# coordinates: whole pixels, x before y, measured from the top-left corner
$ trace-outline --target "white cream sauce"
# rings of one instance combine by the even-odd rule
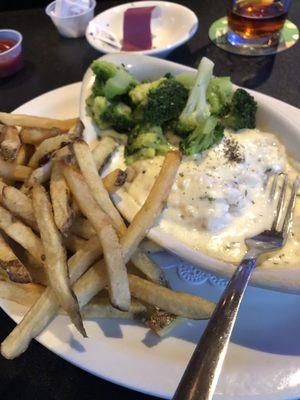
[[[284,147],[273,134],[261,132],[257,130],[245,130],[238,133],[225,132],[225,137],[221,143],[208,151],[198,155],[183,158],[179,170],[160,223],[162,229],[188,245],[210,256],[230,262],[239,262],[245,253],[244,239],[252,236],[270,227],[274,216],[275,204],[270,198],[268,190],[268,176],[273,172],[288,172],[291,179],[296,175],[296,171],[289,161]],[[125,184],[125,189],[139,205],[143,204],[162,165],[163,157],[156,157],[149,160],[140,160],[133,165],[137,174],[133,182]],[[295,214],[293,228],[288,242],[283,250],[273,254],[263,265],[270,266],[294,263],[296,258],[300,259],[300,207],[298,206]]]

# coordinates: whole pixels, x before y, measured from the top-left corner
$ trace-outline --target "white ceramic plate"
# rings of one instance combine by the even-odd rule
[[[93,20],[100,28],[111,31],[116,37],[119,42],[123,39],[123,16],[125,11],[131,7],[142,7],[157,6],[158,8],[152,17],[151,26],[153,49],[141,51],[136,53],[141,53],[149,55],[157,55],[164,57],[174,49],[188,41],[196,32],[198,27],[198,19],[194,12],[182,5],[170,2],[162,1],[140,1],[119,5],[109,9],[96,16]],[[104,53],[115,53],[121,51],[102,41],[93,35],[89,27],[86,29],[86,37],[88,41],[95,49]]]
[[[257,125],[261,130],[275,133],[285,145],[293,158],[300,161],[299,149],[300,145],[300,130],[299,125],[292,121],[288,114],[284,113],[280,107],[274,108],[270,97],[263,95],[258,92],[250,91],[255,97],[258,102]],[[236,266],[215,259],[206,255],[198,250],[193,249],[165,232],[158,224],[150,231],[148,236],[165,248],[190,262],[215,274],[227,277],[232,275]],[[124,64],[129,71],[139,79],[153,79],[162,76],[168,72],[175,74],[185,71],[192,71],[189,67],[167,61],[145,56],[125,54],[104,55],[103,59],[119,64]],[[252,285],[296,293],[300,293],[300,268],[293,266],[287,267],[276,266],[276,268],[264,268],[255,270],[251,280]],[[99,131],[87,113],[85,100],[90,93],[94,78],[90,68],[84,76],[81,94],[81,107],[80,114],[86,128],[85,130],[86,140],[90,142],[95,139]],[[127,219],[131,220],[140,207],[124,190],[120,189],[118,193],[117,207]],[[119,154],[115,153],[113,161],[114,167],[117,167]]]
[[[205,326],[205,322],[189,321],[176,328],[171,335],[162,340],[138,324],[107,320],[85,322],[89,339],[82,339],[73,328],[66,317],[58,316],[38,338],[39,342],[60,356],[83,369],[106,379],[137,390],[166,398],[171,398],[194,348]],[[278,293],[254,288],[249,288],[244,299],[226,359],[223,372],[217,387],[215,400],[285,400],[300,399],[300,358],[299,339],[300,321],[299,317],[300,297],[295,295]],[[78,114],[80,82],[47,93],[25,104],[16,111],[23,113],[62,118],[72,117]],[[173,289],[188,291],[216,301],[222,291],[212,286],[207,282],[198,286],[188,286],[179,280],[175,266],[182,264],[179,259],[161,253],[158,259],[159,263],[164,266]],[[11,302],[0,300],[0,306],[16,321],[20,320],[26,309]],[[276,110],[283,110],[292,118],[300,118],[300,111],[274,99],[268,98],[269,104]]]

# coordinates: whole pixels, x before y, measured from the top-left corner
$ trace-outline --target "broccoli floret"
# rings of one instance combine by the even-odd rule
[[[137,126],[130,132],[128,136],[128,140],[125,149],[125,159],[127,164],[131,164],[139,159],[143,159],[152,158],[157,155],[163,155],[168,151],[170,147],[168,143],[163,134],[161,127],[148,125],[143,127]]]
[[[131,88],[135,86],[138,82],[132,75],[127,72],[123,66],[117,66],[112,63],[105,61],[95,61],[91,64],[91,68],[96,76],[95,81],[92,88],[92,92],[94,96],[105,96],[109,100],[111,100],[118,96],[124,95],[129,92]]]
[[[124,103],[120,102],[115,104],[109,104],[107,108],[103,112],[101,116],[102,120],[117,131],[122,133],[127,132],[134,127],[134,122],[132,116],[132,109]]]
[[[186,138],[182,139],[180,143],[180,148],[181,152],[185,155],[192,155],[207,150],[214,145],[219,143],[222,139],[224,135],[224,127],[219,121],[217,117],[211,116],[206,119],[203,119],[198,125],[193,132],[189,134]]]
[[[196,77],[195,83],[191,90],[185,107],[179,117],[178,123],[176,129],[176,133],[184,136],[196,128],[200,120],[207,118],[210,114],[209,107],[206,100],[206,94],[209,83],[211,79],[214,65],[214,63],[205,57],[203,57],[199,65]]]
[[[152,125],[161,125],[168,121],[179,117],[186,103],[188,96],[188,90],[180,83],[171,77],[162,81],[157,88],[153,88],[149,90],[146,103],[143,110],[144,120]]]
[[[196,73],[194,72],[184,72],[175,76],[175,79],[183,85],[186,89],[191,90],[195,83],[196,77]]]
[[[103,120],[102,118],[103,114],[106,110],[108,107],[110,103],[107,101],[105,97],[101,96],[94,97],[91,95],[87,100],[87,105],[90,112],[95,122],[100,128],[105,129],[109,127],[109,123]]]
[[[256,118],[257,104],[253,96],[250,95],[246,90],[242,89],[237,89],[233,94],[229,112],[222,120],[225,126],[232,129],[237,130],[248,128],[249,129],[254,129],[256,126]]]
[[[150,82],[142,83],[137,85],[132,89],[130,90],[129,95],[133,103],[133,104],[138,105],[138,106],[146,103],[147,101],[147,97],[150,90],[155,89],[167,78],[165,78],[164,77],[152,82]]]
[[[222,116],[226,115],[229,111],[233,92],[232,81],[231,83],[230,77],[213,77],[210,81],[208,87],[206,96],[207,100],[210,106],[210,110],[211,114],[218,116]]]

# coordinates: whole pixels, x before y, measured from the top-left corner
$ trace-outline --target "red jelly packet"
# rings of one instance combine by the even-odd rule
[[[155,5],[150,7],[135,7],[127,9],[124,14],[123,33],[123,37],[122,50],[127,51],[134,51],[147,50],[152,48],[151,24],[151,20],[152,12],[155,8]]]

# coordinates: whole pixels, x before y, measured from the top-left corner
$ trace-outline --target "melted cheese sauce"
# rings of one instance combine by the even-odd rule
[[[275,208],[275,202],[270,199],[269,193],[270,181],[268,177],[274,172],[288,172],[291,182],[296,174],[295,168],[290,164],[284,147],[273,134],[260,132],[256,130],[246,130],[237,134],[226,131],[223,141],[218,145],[208,151],[198,155],[183,158],[165,210],[160,221],[161,228],[189,246],[215,258],[234,263],[240,262],[246,250],[244,239],[255,235],[270,227],[273,220]],[[133,166],[137,173],[135,179],[130,183],[126,183],[125,189],[135,200],[139,205],[143,204],[162,165],[163,157],[155,157],[154,159],[137,161]],[[289,240],[284,249],[272,255],[263,265],[270,266],[288,264],[295,264],[296,260],[300,260],[300,207],[298,206],[295,213],[293,226]]]

